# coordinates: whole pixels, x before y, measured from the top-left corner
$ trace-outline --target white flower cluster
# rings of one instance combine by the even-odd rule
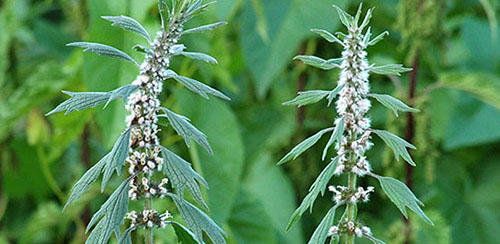
[[[354,203],[356,203],[359,201],[367,202],[369,199],[369,193],[373,192],[375,187],[369,186],[366,190],[362,187],[357,187],[357,191],[351,192],[348,187],[344,186],[329,186],[328,189],[335,194],[334,199],[337,205],[347,201]]]
[[[136,211],[132,211],[126,214],[125,218],[131,220],[131,228],[136,228],[140,226],[143,226],[147,228],[152,228],[156,226],[161,228],[165,228],[167,224],[167,220],[172,217],[172,216],[169,211],[167,211],[163,214],[160,215],[157,210],[151,209],[153,210],[144,210],[141,212],[137,213]]]
[[[328,232],[328,236],[343,235],[341,234],[349,233],[353,233],[358,237],[366,236],[370,236],[372,235],[371,230],[370,228],[366,226],[362,226],[361,224],[355,224],[354,222],[350,221],[348,222],[341,222],[338,226],[336,225],[332,226],[329,230]]]
[[[142,177],[140,185],[137,181],[138,177],[132,179],[130,183],[129,198],[133,200],[137,200],[139,196],[143,196],[147,198],[154,196],[161,198],[165,197],[166,193],[168,192],[166,186],[168,183],[168,178],[163,178],[159,184],[153,181],[149,181],[146,177]]]
[[[363,155],[373,145],[370,141],[370,130],[371,121],[365,115],[371,107],[371,103],[366,97],[370,89],[368,80],[369,74],[369,65],[366,57],[367,53],[364,50],[366,47],[363,41],[363,36],[358,29],[349,28],[348,33],[344,40],[344,45],[345,49],[342,53],[343,60],[340,66],[341,70],[338,86],[344,85],[343,89],[339,92],[339,98],[336,103],[337,113],[341,116],[334,122],[337,126],[343,119],[346,132],[341,140],[340,146],[337,146],[339,161],[334,174],[339,175],[346,171],[362,176],[369,172],[371,168],[369,163]],[[349,162],[359,162],[353,165],[349,165]],[[349,160],[350,155],[354,157]]]

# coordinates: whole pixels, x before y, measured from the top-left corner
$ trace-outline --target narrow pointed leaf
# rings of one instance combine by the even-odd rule
[[[185,87],[193,92],[197,93],[203,97],[207,99],[209,99],[208,95],[206,94],[210,94],[223,99],[226,100],[231,100],[230,98],[225,95],[221,92],[214,89],[196,80],[176,74],[174,71],[168,70],[165,76],[169,78],[173,78],[177,81],[185,86]]]
[[[131,129],[129,128],[123,132],[117,140],[114,145],[112,150],[106,155],[104,160],[105,164],[104,169],[103,168],[104,173],[102,182],[101,187],[101,192],[103,192],[106,185],[115,170],[119,176],[120,175],[122,167],[125,163],[125,161],[128,155],[131,131]]]
[[[331,43],[337,42],[338,43],[342,45],[344,45],[343,42],[331,33],[325,30],[321,29],[311,29],[311,31],[318,34],[326,40]]]
[[[312,136],[306,139],[302,142],[296,146],[287,154],[276,164],[280,165],[283,164],[291,160],[294,160],[305,151],[311,147],[316,143],[317,143],[322,136],[326,133],[333,130],[335,128],[331,127],[333,128],[327,128],[322,130],[318,132]]]
[[[370,235],[364,235],[365,238],[369,239],[372,243],[377,244],[386,244],[385,242],[374,237]]]
[[[354,15],[354,19],[353,21],[356,26],[358,25],[359,21],[359,20],[361,16],[362,11],[363,3],[361,2],[358,7],[358,9],[355,16]]]
[[[104,16],[100,17],[111,22],[113,22],[112,26],[116,26],[122,28],[122,29],[134,32],[142,36],[148,40],[151,43],[151,39],[149,34],[146,30],[139,22],[134,19],[130,17],[121,15],[122,16]]]
[[[333,5],[334,9],[335,7],[339,15],[339,17],[343,25],[349,28],[350,27],[352,26],[353,18],[352,16],[347,13],[339,7],[337,5]]]
[[[72,191],[68,200],[63,209],[63,211],[74,201],[80,198],[87,190],[93,182],[95,182],[101,173],[102,169],[104,166],[107,155],[97,163],[85,173],[77,183],[73,186]]]
[[[310,104],[315,103],[321,100],[330,94],[330,91],[318,90],[313,90],[309,91],[302,91],[298,92],[298,96],[296,97],[292,100],[282,103],[284,105],[294,105],[299,107]]]
[[[196,202],[208,210],[208,207],[204,201],[198,183],[200,183],[208,189],[208,184],[197,172],[192,169],[191,164],[186,161],[182,158],[164,147],[162,147],[162,153],[165,160],[165,165],[163,168],[163,172],[167,175],[180,198],[183,198],[184,189],[187,188],[193,197]]]
[[[394,112],[395,116],[398,117],[398,111],[407,112],[419,112],[419,110],[414,108],[410,107],[401,101],[389,95],[383,94],[370,94],[367,96],[373,97],[378,100],[381,104],[390,109]]]
[[[400,76],[401,73],[407,72],[413,70],[410,68],[406,68],[404,67],[400,64],[389,64],[387,65],[371,67],[370,70],[372,72],[379,74],[392,75],[396,75]]]
[[[124,231],[125,232],[121,234],[119,239],[118,244],[132,244],[131,236],[131,232],[135,229],[131,227],[130,227]]]
[[[328,99],[328,104],[327,106],[329,107],[333,101],[333,100],[341,90],[345,87],[346,83],[343,84],[338,86],[330,92],[327,99]]]
[[[196,237],[188,228],[181,224],[175,221],[169,221],[170,224],[172,224],[172,228],[173,227],[179,243],[182,244],[198,244],[197,240],[196,242]]]
[[[190,140],[192,139],[196,141],[200,145],[206,149],[210,154],[213,154],[213,151],[209,143],[205,134],[200,131],[189,122],[190,121],[187,117],[177,114],[166,108],[161,108],[165,113],[158,116],[159,117],[166,117],[169,121],[172,126],[177,133],[179,135],[183,137],[187,146],[190,147]]]
[[[110,94],[107,92],[75,92],[63,91],[64,94],[71,96],[70,98],[59,105],[51,111],[46,114],[46,116],[53,114],[58,112],[65,111],[65,115],[70,113],[74,111],[79,111],[98,106],[100,104],[105,102],[109,100]]]
[[[341,119],[339,123],[337,125],[332,133],[332,134],[323,151],[322,158],[322,160],[325,160],[329,147],[335,143],[336,142],[340,143],[342,135],[343,135],[344,131],[344,119]]]
[[[361,32],[367,25],[368,25],[372,16],[372,11],[373,13],[374,8],[369,8],[364,18],[362,23],[359,28]]]
[[[171,194],[169,196],[173,199],[175,203],[181,214],[182,219],[184,220],[188,228],[193,232],[196,237],[196,239],[199,243],[203,243],[203,233],[204,231],[214,244],[226,244],[224,237],[226,234],[212,219],[199,209],[190,203],[182,199],[175,195]]]
[[[380,183],[382,188],[391,201],[392,201],[405,217],[409,217],[407,215],[406,207],[407,207],[428,223],[433,225],[432,221],[427,217],[420,207],[425,205],[419,200],[416,197],[406,185],[398,180],[390,177],[376,176]]]
[[[294,224],[300,219],[303,213],[309,209],[312,211],[312,208],[316,199],[321,192],[322,197],[329,182],[332,177],[337,166],[338,160],[336,156],[325,168],[314,182],[309,189],[309,192],[303,200],[298,208],[293,213],[286,228],[288,232]]]
[[[126,103],[127,103],[128,98],[132,93],[136,91],[139,86],[135,85],[126,85],[109,92],[110,97],[104,106],[105,109],[113,99],[122,98],[125,104]]]
[[[407,142],[403,139],[387,131],[381,130],[374,130],[374,134],[375,132],[393,151],[395,155],[396,160],[399,161],[400,154],[402,158],[411,165],[415,167],[415,164],[410,155],[407,149],[408,148],[412,149],[416,149],[417,148],[413,145]]]
[[[216,23],[210,24],[202,26],[197,27],[183,31],[183,35],[184,34],[198,33],[208,31],[223,25],[225,25],[228,23],[226,22],[218,22]]]
[[[299,55],[295,57],[294,56],[294,60],[298,59],[305,63],[305,64],[313,66],[325,70],[329,70],[331,69],[340,67],[341,61],[342,63],[342,58],[338,58],[326,60],[320,58],[315,56],[303,55]]]
[[[200,60],[209,63],[216,64],[218,63],[216,59],[209,55],[203,53],[195,52],[182,52],[181,54],[186,57],[193,59]]]
[[[389,32],[387,31],[385,31],[383,32],[371,40],[367,43],[366,44],[367,46],[371,46],[376,44],[380,41],[383,40],[384,36],[389,35]]]
[[[308,243],[309,244],[314,244],[325,243],[326,240],[328,236],[328,231],[330,228],[334,223],[335,213],[336,209],[338,206],[336,205],[329,210],[323,219],[313,233],[312,237],[311,238]]]
[[[139,66],[137,62],[127,54],[122,51],[110,46],[102,44],[97,43],[85,42],[72,42],[74,43],[65,44],[68,46],[85,48],[83,52],[88,52],[95,53],[99,55],[107,56],[132,62],[133,63],[137,66]]]

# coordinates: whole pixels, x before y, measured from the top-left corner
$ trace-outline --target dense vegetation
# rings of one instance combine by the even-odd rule
[[[313,147],[292,163],[279,167],[274,164],[295,145],[323,128],[337,116],[333,108],[325,109],[326,101],[300,108],[280,105],[294,96],[298,90],[330,90],[338,79],[339,71],[322,71],[291,60],[295,55],[339,56],[341,50],[309,31],[312,27],[333,32],[342,31],[337,13],[330,7],[334,3],[354,14],[360,1],[309,0],[219,0],[208,12],[186,24],[191,27],[219,21],[232,23],[210,32],[182,39],[186,46],[218,58],[219,65],[209,65],[186,59],[174,59],[171,64],[178,74],[204,81],[231,97],[231,102],[201,98],[171,80],[159,98],[163,106],[191,118],[191,123],[206,134],[214,152],[212,156],[194,142],[188,150],[171,127],[166,127],[158,134],[161,144],[193,163],[193,167],[206,179],[211,189],[201,191],[210,209],[209,215],[228,233],[228,243],[306,243],[332,204],[330,196],[316,199],[313,213],[306,212],[288,233],[286,227],[290,216],[307,193],[311,184],[326,164],[321,161],[322,147]],[[410,221],[406,223],[381,190],[371,194],[370,204],[360,205],[359,215],[377,237],[389,243],[496,243],[500,236],[500,170],[497,166],[500,162],[500,53],[498,16],[500,4],[492,0],[378,0],[365,2],[365,8],[377,7],[371,22],[373,32],[389,31],[383,42],[368,48],[371,62],[379,64],[402,63],[414,70],[399,77],[373,76],[371,81],[373,93],[387,93],[422,111],[411,116],[400,112],[398,118],[375,101],[370,112],[373,126],[400,135],[419,149],[410,153],[418,167],[408,169],[403,161],[396,161],[390,148],[377,138],[373,139],[375,145],[368,153],[373,170],[383,175],[405,180],[425,206],[425,212],[436,226],[432,227],[410,213]],[[103,195],[98,184],[93,185],[83,197],[61,212],[73,185],[88,169],[108,152],[125,127],[126,110],[121,100],[113,101],[104,111],[101,107],[67,114],[43,115],[68,98],[59,90],[82,91],[109,91],[130,83],[138,74],[134,65],[118,60],[103,58],[66,47],[66,43],[82,40],[107,44],[125,51],[138,61],[143,55],[132,50],[136,43],[148,44],[142,38],[109,26],[100,16],[127,15],[141,22],[153,37],[160,23],[156,0],[135,1],[127,0],[3,0],[0,7],[0,243],[82,243],[85,239],[85,225],[124,178],[113,177]],[[155,232],[155,242],[175,243],[174,229]],[[377,180],[366,178],[359,183],[378,186]],[[167,209],[176,209],[172,202],[164,201],[163,206]],[[317,144],[324,145],[329,141],[325,136]],[[179,212],[172,211],[175,220],[179,220]],[[132,238],[143,239],[138,231]]]

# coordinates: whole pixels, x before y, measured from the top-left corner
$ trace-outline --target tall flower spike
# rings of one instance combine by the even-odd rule
[[[225,23],[217,23],[184,31],[184,23],[204,11],[209,4],[202,4],[202,0],[172,0],[169,6],[165,0],[159,0],[159,9],[163,24],[153,40],[139,22],[127,16],[104,16],[103,19],[113,22],[113,25],[143,36],[149,43],[149,48],[137,45],[135,49],[145,53],[145,59],[140,65],[127,54],[115,48],[103,44],[82,42],[72,43],[67,45],[82,47],[88,52],[120,59],[136,64],[139,68],[139,73],[131,84],[108,92],[65,92],[72,97],[61,104],[46,115],[61,111],[68,113],[93,107],[105,102],[105,106],[114,99],[122,97],[130,114],[126,117],[127,128],[118,139],[112,150],[83,176],[74,187],[65,208],[73,201],[78,199],[99,176],[103,171],[102,191],[116,169],[119,175],[123,165],[127,163],[129,176],[115,191],[92,218],[86,230],[95,226],[85,243],[107,243],[114,231],[120,236],[119,243],[130,243],[131,233],[140,228],[145,229],[145,240],[147,244],[153,243],[152,230],[164,227],[171,224],[178,225],[182,228],[175,228],[177,235],[185,237],[189,234],[197,243],[204,243],[202,232],[206,232],[207,236],[216,244],[225,244],[224,231],[200,209],[183,199],[184,189],[188,188],[195,201],[204,208],[208,209],[201,194],[199,183],[207,186],[206,181],[191,168],[190,164],[179,156],[161,146],[158,135],[160,131],[158,120],[163,117],[168,118],[175,131],[189,142],[192,137],[210,152],[212,151],[205,135],[188,122],[187,118],[162,107],[159,97],[163,90],[163,82],[167,79],[173,78],[191,90],[208,99],[208,94],[229,100],[224,94],[196,80],[181,76],[169,69],[172,58],[179,55],[212,63],[216,63],[215,59],[206,54],[185,51],[186,47],[178,43],[183,34],[194,33],[212,29]],[[161,213],[152,207],[154,198],[172,198],[187,226],[171,220],[172,216],[170,212]],[[144,209],[128,211],[128,201],[144,201]],[[129,227],[122,235],[117,232],[124,219],[129,220]],[[176,194],[170,191],[175,188]]]
[[[322,130],[298,145],[280,161],[280,164],[290,160],[290,153],[294,159],[317,142],[324,133],[333,132],[324,150],[323,159],[332,144],[337,151],[336,155],[321,173],[311,187],[308,194],[292,216],[287,228],[288,230],[295,223],[308,208],[312,208],[315,200],[319,194],[323,194],[329,182],[334,175],[347,175],[347,185],[328,186],[329,191],[334,193],[333,199],[335,203],[312,235],[309,244],[325,243],[326,239],[330,237],[334,243],[342,237],[347,244],[355,243],[355,237],[364,237],[376,243],[384,243],[372,236],[370,228],[362,224],[356,215],[357,203],[369,201],[369,196],[374,190],[373,186],[362,187],[357,185],[357,177],[372,176],[379,180],[382,188],[390,199],[406,217],[406,206],[428,222],[432,224],[420,208],[422,204],[402,182],[392,178],[380,176],[372,172],[372,168],[365,154],[372,146],[371,138],[372,134],[377,134],[394,150],[397,160],[400,154],[408,163],[414,164],[406,148],[416,149],[412,145],[397,136],[385,131],[371,129],[371,121],[367,114],[371,106],[370,97],[376,98],[383,105],[394,111],[397,116],[397,110],[405,112],[417,112],[417,110],[388,95],[370,94],[369,73],[398,75],[410,70],[399,65],[389,65],[377,66],[369,63],[365,49],[381,40],[386,32],[371,39],[371,28],[367,26],[372,15],[373,9],[369,9],[361,22],[362,4],[354,17],[350,15],[337,6],[335,7],[342,23],[347,29],[347,33],[335,35],[325,30],[312,29],[329,42],[340,44],[343,48],[342,57],[325,60],[319,57],[302,55],[295,57],[307,64],[327,70],[337,68],[341,69],[337,87],[331,91],[315,91],[299,92],[299,96],[291,101],[284,103],[300,106],[317,102],[327,97],[329,105],[336,96],[339,96],[335,104],[338,118],[334,120],[334,127]],[[345,206],[343,217],[339,219],[338,223],[334,224],[335,210],[341,206]]]

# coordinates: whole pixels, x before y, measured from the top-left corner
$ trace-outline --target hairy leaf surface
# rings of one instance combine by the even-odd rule
[[[122,15],[120,16],[104,16],[100,17],[111,22],[113,22],[112,26],[116,26],[122,28],[122,29],[134,32],[142,36],[148,40],[151,43],[151,39],[149,34],[146,30],[139,22],[132,18],[127,16]]]
[[[315,56],[305,55],[299,55],[295,57],[294,56],[294,60],[298,59],[305,63],[305,64],[310,65],[314,67],[320,68],[324,70],[329,70],[331,69],[340,67],[340,65],[343,59],[341,58],[337,58],[326,60],[323,59]]]
[[[203,97],[207,99],[209,99],[208,95],[206,94],[210,94],[223,99],[226,100],[231,100],[230,98],[223,94],[223,93],[200,82],[191,78],[178,75],[178,74],[171,70],[167,70],[166,75],[169,78],[173,78],[177,81],[185,86],[185,87],[193,92],[197,93]]]
[[[335,206],[330,209],[325,216],[313,233],[312,237],[311,238],[308,243],[308,244],[312,244],[325,243],[326,240],[328,236],[328,231],[330,227],[334,224],[335,213],[337,206],[336,204]]]
[[[85,48],[83,52],[88,52],[95,53],[99,55],[108,56],[114,58],[125,60],[133,63],[137,66],[139,66],[139,64],[132,58],[127,54],[122,51],[110,46],[98,43],[84,42],[73,42],[66,45],[68,46]]]
[[[389,95],[383,94],[372,94],[374,93],[367,95],[376,99],[383,105],[388,108],[392,110],[396,116],[397,118],[398,116],[398,111],[409,112],[419,112],[419,110],[414,108],[410,107],[401,101]]]
[[[105,164],[104,169],[104,173],[102,182],[101,187],[101,192],[103,192],[105,187],[107,183],[111,177],[114,170],[116,170],[117,174],[120,175],[122,166],[123,166],[128,155],[129,150],[130,136],[131,132],[131,128],[129,128],[123,132],[117,140],[113,147],[113,149],[107,154],[103,160]]]
[[[415,167],[415,164],[410,155],[407,149],[408,148],[412,149],[416,149],[417,148],[413,145],[407,142],[403,139],[387,131],[381,130],[374,130],[374,134],[375,132],[393,151],[395,155],[396,160],[399,161],[400,154],[402,158],[411,165]]]
[[[335,128],[327,128],[318,132],[312,136],[306,139],[302,142],[296,146],[287,154],[277,163],[278,165],[283,164],[291,160],[294,160],[305,151],[311,147],[316,143],[317,143],[322,136],[324,134],[328,132],[333,130]]]
[[[193,28],[183,31],[183,34],[199,33],[211,30],[220,26],[225,25],[228,23],[226,22],[219,22],[211,24],[210,24],[197,27]]]
[[[386,65],[370,67],[370,71],[378,74],[387,75],[396,75],[400,76],[401,74],[402,73],[407,72],[413,70],[410,68],[406,68],[402,66],[404,65],[398,64],[388,64]]]
[[[322,160],[325,160],[329,147],[332,145],[336,142],[340,143],[342,135],[343,135],[344,131],[344,119],[342,119],[335,128],[332,134],[323,151],[322,158]]]

